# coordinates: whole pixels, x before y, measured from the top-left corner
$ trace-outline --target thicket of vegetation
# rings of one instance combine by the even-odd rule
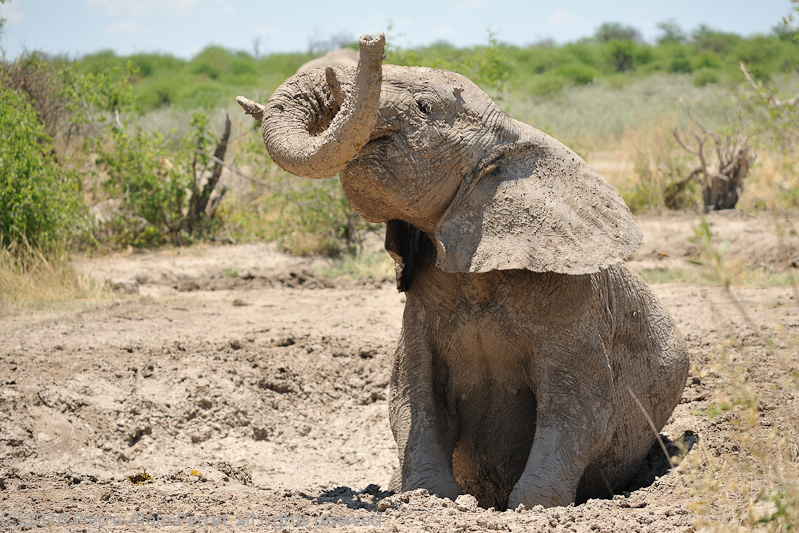
[[[660,24],[660,36],[655,44],[644,42],[637,30],[614,23],[603,24],[593,37],[565,45],[543,42],[523,47],[502,44],[501,36],[490,34],[486,45],[473,48],[457,48],[445,42],[414,49],[402,49],[392,44],[398,39],[390,39],[387,62],[403,65],[422,65],[459,70],[480,84],[501,82],[510,91],[538,95],[556,94],[565,87],[589,84],[598,79],[606,79],[616,86],[657,73],[689,74],[696,85],[739,83],[740,79],[739,62],[745,62],[756,79],[766,81],[782,74],[795,73],[799,65],[799,48],[790,31],[778,23],[771,34],[745,37],[701,26],[687,33],[671,21]],[[84,56],[75,66],[77,72],[98,74],[109,69],[124,69],[129,61],[137,71],[130,81],[144,111],[167,106],[177,106],[188,109],[229,105],[231,94],[259,87],[263,97],[312,57],[310,53],[272,54],[263,57],[244,51],[229,50],[219,46],[209,46],[188,61],[163,54],[143,53],[120,57],[110,50]],[[356,42],[340,39],[329,42],[328,46],[344,45],[357,48]],[[51,58],[55,62],[68,63],[61,58]],[[324,52],[324,47],[314,46],[318,53]]]

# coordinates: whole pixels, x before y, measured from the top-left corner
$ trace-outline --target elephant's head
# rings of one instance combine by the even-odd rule
[[[419,228],[436,244],[438,265],[446,271],[481,272],[498,269],[522,269],[578,274],[593,272],[625,259],[640,244],[640,235],[622,198],[602,177],[568,148],[542,132],[508,117],[483,91],[462,75],[437,69],[381,65],[385,41],[382,34],[376,38],[361,37],[358,67],[318,69],[293,76],[277,89],[265,107],[240,96],[238,100],[246,112],[261,120],[265,145],[274,161],[292,174],[312,178],[327,178],[338,172],[347,197],[358,213],[371,222],[389,222],[387,248],[401,264],[402,246],[396,242],[409,225]]]

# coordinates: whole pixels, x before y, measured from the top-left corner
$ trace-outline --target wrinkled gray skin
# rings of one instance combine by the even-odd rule
[[[642,279],[620,263],[639,246],[640,236],[630,213],[615,190],[573,152],[549,136],[504,114],[485,93],[461,75],[436,69],[381,66],[384,38],[362,37],[358,69],[321,69],[295,76],[278,88],[265,107],[240,97],[240,104],[261,123],[266,147],[278,165],[297,175],[320,179],[338,172],[349,201],[367,221],[388,221],[386,247],[397,262],[399,287],[408,294],[391,380],[390,421],[400,456],[391,489],[404,491],[419,488],[453,499],[462,492],[475,495],[483,507],[556,506],[612,493],[627,482],[653,443],[659,431],[679,401],[687,375],[688,358],[669,316]]]

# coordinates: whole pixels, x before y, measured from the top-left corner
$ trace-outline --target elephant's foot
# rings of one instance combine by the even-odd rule
[[[441,498],[448,498],[453,501],[462,493],[461,489],[454,480],[440,480],[424,482],[416,486],[403,487],[404,492],[418,488],[424,488],[431,494],[433,494]]]
[[[515,485],[508,499],[508,509],[515,509],[522,503],[527,510],[539,504],[545,507],[565,506],[575,502],[576,494],[576,484],[566,483],[559,479],[543,479],[537,475],[523,475]]]
[[[401,490],[404,492],[422,488],[426,489],[429,493],[434,494],[442,498],[448,498],[454,501],[462,492],[451,471],[447,471],[447,469],[437,468],[433,469],[426,469],[422,472],[408,472],[401,482]]]

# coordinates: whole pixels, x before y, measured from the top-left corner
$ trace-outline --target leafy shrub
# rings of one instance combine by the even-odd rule
[[[570,56],[580,63],[592,68],[598,72],[602,67],[603,59],[600,51],[597,46],[586,42],[578,42],[564,45],[561,50],[563,55]]]
[[[116,55],[115,51],[110,50],[103,50],[82,57],[78,64],[78,68],[81,73],[92,73],[96,74],[119,67],[125,63],[125,59]]]
[[[635,66],[634,58],[635,42],[628,40],[626,41],[611,41],[608,50],[608,59],[609,63],[615,72],[625,72],[633,70]]]
[[[717,70],[721,68],[721,61],[719,57],[716,53],[707,50],[697,55],[692,65],[697,69],[705,68],[710,69]]]
[[[560,93],[567,84],[567,79],[553,72],[548,72],[535,78],[530,88],[530,93],[537,96],[543,96],[548,97]]]
[[[112,128],[112,145],[105,149],[98,163],[109,176],[103,186],[113,198],[122,199],[116,211],[117,215],[106,222],[107,239],[118,246],[148,247],[162,244],[168,240],[176,244],[190,242],[194,236],[205,233],[216,225],[215,210],[221,197],[211,202],[211,194],[218,181],[222,166],[212,158],[212,139],[207,116],[196,112],[191,122],[193,131],[181,140],[178,148],[171,148],[161,133],[148,133],[139,126]],[[220,160],[224,157],[230,125],[228,121],[225,133],[214,157]]]
[[[719,82],[720,78],[719,71],[711,68],[703,67],[694,72],[692,80],[694,85],[700,87],[710,84],[715,84]]]
[[[692,39],[698,51],[710,50],[722,56],[730,53],[739,42],[743,39],[741,36],[731,33],[727,33],[715,30],[703,24],[692,32]]]
[[[597,70],[587,65],[579,63],[568,63],[557,68],[553,71],[555,74],[564,78],[574,85],[584,85],[592,82],[599,74]]]
[[[641,33],[634,27],[624,25],[618,22],[605,22],[599,26],[595,33],[595,39],[600,42],[623,41],[641,41],[642,39]]]
[[[693,70],[693,65],[687,50],[683,46],[675,49],[668,67],[668,72],[673,73],[691,73]]]
[[[140,77],[144,78],[153,76],[162,73],[174,72],[182,68],[184,61],[167,54],[145,53],[140,53],[129,56],[129,60],[132,66],[138,73]],[[100,72],[107,70],[111,67],[106,67],[99,71]]]
[[[62,248],[71,232],[79,228],[84,210],[81,200],[79,179],[74,172],[59,166],[55,158],[52,138],[46,133],[26,95],[10,89],[0,82],[0,248],[29,246],[51,253]]]

